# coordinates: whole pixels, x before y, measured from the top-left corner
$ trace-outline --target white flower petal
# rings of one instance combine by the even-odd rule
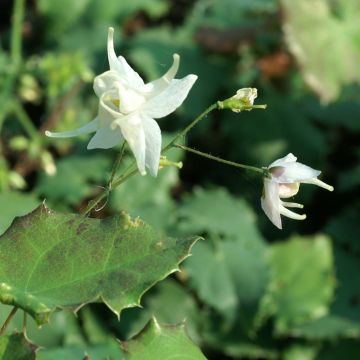
[[[282,198],[287,198],[292,197],[298,193],[300,185],[300,183],[296,182],[298,183],[280,183],[279,186],[279,197]]]
[[[284,170],[280,172],[276,171],[278,174],[273,176],[274,181],[280,183],[284,183],[303,182],[307,180],[311,180],[321,174],[321,172],[310,167],[306,165],[296,162],[290,162],[282,167],[278,167],[272,169],[282,169]],[[273,172],[271,167],[269,170],[273,175]]]
[[[261,199],[261,206],[263,210],[273,224],[280,229],[282,229],[282,224],[281,220],[279,207],[280,205],[278,184],[269,179],[265,178],[264,181],[264,193]]]
[[[279,208],[281,214],[289,218],[296,220],[304,220],[306,219],[306,215],[304,214],[301,215],[289,210],[283,206],[281,204]]]
[[[146,145],[145,152],[145,160],[146,166],[149,170],[150,174],[156,178],[159,167],[160,156],[161,150],[161,142],[162,144],[161,135],[161,131],[158,124],[154,119],[143,117],[142,120],[143,127],[145,134],[145,141]]]
[[[124,86],[120,86],[119,89],[120,112],[123,114],[128,114],[137,110],[145,103],[145,97],[135,90],[128,88]]]
[[[93,88],[95,93],[99,98],[106,92],[110,91],[114,89],[114,83],[120,81],[119,77],[115,71],[109,71],[104,72],[100,75],[95,77],[94,82]]]
[[[135,87],[142,86],[144,83],[138,73],[134,71],[122,56],[117,58],[114,48],[113,36],[114,34],[114,30],[111,26],[108,30],[108,35],[107,46],[108,58],[110,70],[115,71],[121,78],[124,81],[129,85],[131,85]]]
[[[121,77],[123,77],[125,81],[126,80],[128,84],[135,88],[138,88],[143,86],[144,85],[144,81],[143,80],[137,72],[131,68],[131,67],[123,56],[119,56],[118,59],[118,63],[119,63],[122,70]]]
[[[180,56],[177,54],[173,54],[173,63],[172,65],[166,73],[160,78],[144,85],[143,87],[139,89],[147,98],[150,98],[155,96],[162,92],[165,88],[169,86],[171,82],[174,78],[178,70],[180,61]]]
[[[301,208],[301,210],[304,206],[303,205],[298,203],[288,202],[281,201],[280,203],[285,207],[292,208]]]
[[[139,171],[142,175],[146,175],[145,166],[145,150],[146,146],[145,141],[145,134],[140,116],[137,114],[133,114],[131,115],[115,121],[114,123],[120,127],[122,134],[129,145],[135,157]]]
[[[278,159],[272,163],[268,166],[269,169],[273,167],[280,166],[285,166],[287,163],[296,162],[297,158],[291,153],[289,153],[289,154],[282,158]]]
[[[104,149],[108,149],[113,147],[123,141],[123,137],[120,129],[119,128],[113,129],[115,130],[108,128],[100,128],[100,130],[99,128],[94,136],[93,136],[88,144],[87,149],[90,149],[88,150],[99,148]]]
[[[316,178],[313,179],[302,181],[304,183],[313,184],[321,187],[326,189],[330,191],[333,191],[334,189],[334,187],[325,183],[322,181]]]
[[[95,119],[85,125],[84,126],[77,129],[71,131],[61,132],[54,132],[46,131],[45,134],[46,136],[56,138],[66,138],[78,136],[84,134],[90,133],[96,131],[98,128],[98,118],[95,118]]]
[[[172,80],[169,86],[162,92],[158,95],[148,100],[142,107],[141,111],[149,117],[152,118],[161,118],[166,116],[173,112],[177,108],[182,104],[189,92],[191,88],[197,79],[197,76],[193,75],[189,75],[184,78],[180,80],[176,79]]]

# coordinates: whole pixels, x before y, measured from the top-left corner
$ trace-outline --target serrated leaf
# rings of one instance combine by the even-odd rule
[[[23,334],[18,333],[14,333],[10,335],[2,335],[0,338],[0,360],[35,360],[36,356],[35,351],[36,353],[36,346],[32,344],[25,338]]]
[[[284,333],[293,326],[317,319],[327,314],[330,302],[332,299],[335,287],[335,278],[333,264],[332,247],[329,239],[321,235],[310,238],[304,238],[296,236],[284,243],[280,243],[272,245],[269,251],[269,262],[271,269],[270,282],[266,294],[263,299],[261,308],[260,317],[266,315],[275,315],[275,328],[278,333]]]
[[[284,30],[289,48],[300,64],[305,80],[320,96],[325,101],[336,100],[344,86],[360,82],[360,73],[358,69],[360,61],[360,41],[358,29],[355,25],[360,14],[360,6],[357,0],[338,1],[322,0],[304,0],[300,1],[282,0],[285,21]]]
[[[188,337],[185,331],[184,324],[182,324],[175,326],[167,326],[161,325],[153,318],[147,325],[143,331],[133,339],[123,344],[124,349],[129,355],[129,360],[151,360],[156,359],[167,360],[179,358],[179,359],[196,360],[206,360],[206,359],[199,349]]]
[[[77,309],[89,302],[103,301],[117,314],[126,307],[138,306],[143,293],[155,283],[178,269],[178,264],[189,255],[189,251],[196,238],[180,239],[169,238],[158,232],[139,219],[132,221],[128,215],[124,214],[103,220],[87,218],[81,215],[56,213],[41,205],[33,212],[16,220],[4,235],[0,237],[0,301],[20,307],[32,315],[39,324],[46,323],[51,312],[58,308],[68,308]]]

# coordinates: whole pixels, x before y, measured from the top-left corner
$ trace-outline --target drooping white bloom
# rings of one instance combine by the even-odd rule
[[[265,213],[275,226],[282,230],[281,214],[283,215],[296,220],[304,220],[307,216],[304,214],[300,215],[288,209],[289,208],[303,208],[302,204],[281,201],[282,198],[288,198],[296,195],[299,190],[300,183],[305,183],[317,185],[331,191],[335,190],[333,187],[323,182],[317,178],[321,172],[313,169],[310,167],[297,162],[297,158],[291,153],[286,156],[275,161],[267,167],[270,177],[264,179],[264,189],[261,201],[261,206]]]
[[[86,125],[73,131],[59,133],[45,132],[48,137],[71,137],[92,132],[96,132],[90,141],[87,148],[92,149],[100,148],[105,149],[113,147],[125,139],[128,143],[135,157],[139,171],[142,175],[146,175],[146,167],[152,176],[156,176],[158,172],[161,148],[161,131],[155,119],[167,116],[182,104],[198,76],[192,74],[180,79],[174,78],[178,70],[180,58],[177,54],[173,54],[173,63],[169,70],[160,78],[145,84],[139,74],[133,70],[122,56],[117,57],[114,50],[113,37],[114,29],[110,27],[108,31],[107,50],[110,70],[105,72],[94,79],[94,90],[99,99],[99,108],[97,117]]]

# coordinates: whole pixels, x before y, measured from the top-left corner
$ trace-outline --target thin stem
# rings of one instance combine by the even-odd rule
[[[215,109],[219,109],[218,103],[215,103],[210,106],[203,112],[197,117],[185,128],[179,133],[178,133],[175,137],[169,144],[164,147],[161,153],[163,154],[173,147],[173,146],[179,139],[183,137],[200,121],[208,114]]]
[[[23,324],[22,331],[24,335],[26,335],[27,323],[27,314],[24,310],[23,315]]]
[[[178,144],[174,144],[173,146],[184,150],[198,155],[218,162],[235,167],[260,173],[264,174],[264,170],[260,168],[252,166],[242,164],[223,159],[219,157],[214,156],[188,147],[184,145]]]
[[[108,186],[109,190],[111,190],[114,178],[117,171],[121,163],[124,153],[126,145],[126,141],[125,140],[118,155],[113,166],[113,167],[110,179],[109,178]]]
[[[14,307],[9,314],[2,326],[0,330],[0,336],[2,336],[6,329],[9,323],[12,319],[16,313],[18,309],[17,307]]]
[[[20,65],[22,56],[22,26],[24,14],[24,8],[25,0],[15,0],[13,15],[12,31],[11,38],[11,55],[12,63],[15,69]]]
[[[117,179],[113,181],[111,190],[110,188],[106,189],[96,196],[94,200],[90,201],[87,207],[82,211],[81,212],[82,215],[86,215],[92,210],[96,207],[96,205],[100,203],[106,196],[108,196],[111,191],[126,181],[131,177],[138,173],[138,169],[137,168],[128,173],[121,176]]]
[[[12,109],[14,113],[17,117],[20,123],[31,139],[38,139],[39,135],[36,128],[33,124],[32,121],[23,108],[18,102],[14,102],[12,106]]]

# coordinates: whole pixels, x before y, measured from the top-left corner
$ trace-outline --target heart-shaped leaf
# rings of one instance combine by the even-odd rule
[[[86,303],[102,301],[118,315],[122,309],[139,305],[142,294],[154,284],[178,269],[178,264],[189,255],[189,251],[197,238],[178,239],[168,238],[140,220],[132,220],[126,213],[102,220],[89,218],[75,214],[64,214],[53,212],[44,205],[40,205],[36,210],[25,216],[16,219],[6,233],[0,237],[0,301],[23,309],[34,317],[38,324],[46,323],[51,312],[58,308],[69,308],[77,310]]]

